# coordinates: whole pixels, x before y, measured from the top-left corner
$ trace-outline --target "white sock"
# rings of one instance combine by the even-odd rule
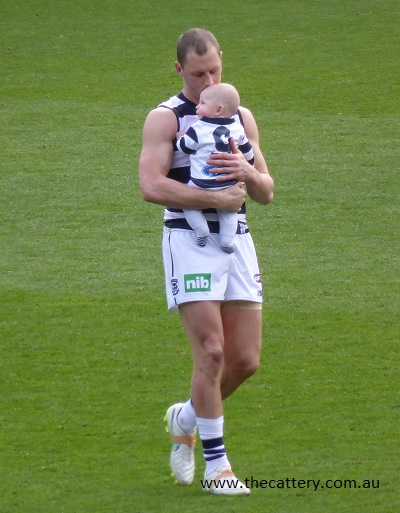
[[[180,427],[185,431],[189,433],[193,432],[196,426],[196,416],[194,408],[190,398],[184,405],[180,411],[179,411],[177,420]]]
[[[200,438],[202,442],[204,455],[206,462],[206,475],[210,475],[219,467],[231,468],[229,461],[226,455],[225,447],[223,441],[223,427],[224,417],[222,416],[216,419],[210,419],[196,418]]]

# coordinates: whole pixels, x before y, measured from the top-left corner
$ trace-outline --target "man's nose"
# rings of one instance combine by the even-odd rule
[[[212,75],[209,73],[208,72],[205,76],[205,83],[207,86],[208,87],[212,85],[213,85],[214,82],[213,79]]]

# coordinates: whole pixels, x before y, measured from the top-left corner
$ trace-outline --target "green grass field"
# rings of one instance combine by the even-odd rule
[[[398,73],[399,7],[398,0],[288,0],[217,3],[209,1],[3,0],[0,5],[1,105],[0,414],[0,513],[211,513],[396,513],[400,511],[399,384],[399,77]],[[173,67],[176,38],[192,26],[204,26],[216,33],[224,52],[224,80],[235,84],[258,121],[264,151],[276,184],[276,200],[266,208],[249,201],[249,221],[258,250],[265,292],[262,368],[225,404],[225,442],[234,468],[241,479],[270,480],[373,480],[379,488],[286,489],[253,487],[250,498],[206,496],[199,485],[203,470],[201,450],[197,451],[196,481],[191,488],[174,485],[168,469],[169,447],[162,420],[167,406],[190,395],[191,354],[177,315],[166,312],[160,246],[163,208],[144,203],[139,195],[137,171],[143,121],[148,111],[182,87]]]

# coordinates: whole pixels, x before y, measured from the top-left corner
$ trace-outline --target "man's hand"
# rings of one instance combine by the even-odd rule
[[[228,181],[233,179],[245,183],[247,194],[255,201],[261,204],[268,204],[273,198],[274,182],[272,178],[269,174],[265,160],[260,150],[258,140],[258,134],[254,119],[248,111],[244,110],[242,114],[246,113],[247,136],[253,148],[255,159],[254,167],[251,165],[236,146],[232,138],[229,139],[232,153],[226,153],[212,154],[207,163],[212,166],[220,166],[209,170],[211,173],[217,173],[215,180],[221,182]],[[218,173],[224,173],[226,176],[218,176]],[[248,136],[251,134],[252,138]]]
[[[217,191],[211,193],[220,195],[218,199],[219,208],[234,213],[239,211],[245,201],[246,196],[246,192],[241,182],[238,182],[236,185]]]
[[[210,165],[219,166],[214,169],[209,169],[210,173],[224,174],[226,176],[215,176],[216,181],[228,181],[234,179],[245,182],[253,176],[256,172],[253,166],[249,163],[247,161],[235,144],[234,139],[230,137],[229,141],[232,153],[220,153],[212,154],[207,162]]]

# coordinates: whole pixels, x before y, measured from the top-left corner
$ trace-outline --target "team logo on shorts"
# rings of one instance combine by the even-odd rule
[[[188,274],[184,275],[185,292],[198,292],[211,291],[211,273],[200,273],[198,274]]]
[[[172,279],[171,281],[172,293],[174,296],[178,294],[179,290],[178,280],[176,279]]]
[[[262,274],[256,274],[255,273],[254,278],[257,283],[261,283],[262,282],[261,275]]]

